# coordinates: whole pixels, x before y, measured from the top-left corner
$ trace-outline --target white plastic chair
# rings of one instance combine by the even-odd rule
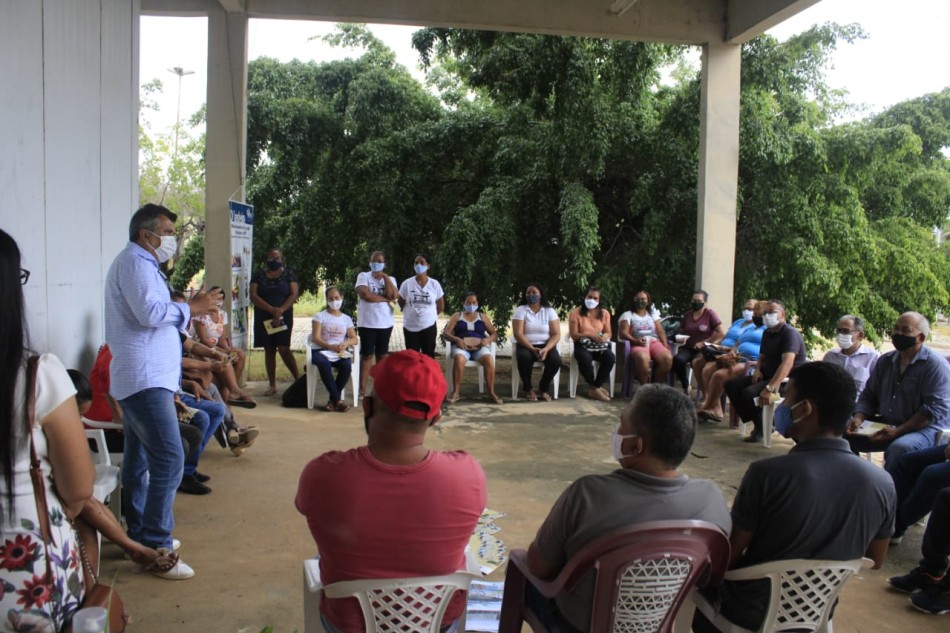
[[[863,568],[869,568],[874,564],[869,558],[847,561],[813,560],[796,559],[770,562],[726,572],[724,580],[729,581],[767,579],[771,581],[771,592],[769,605],[761,626],[756,632],[735,625],[719,613],[715,607],[694,590],[689,599],[722,633],[770,633],[787,630],[832,633],[831,611],[837,597],[847,579]],[[680,615],[690,621],[692,609],[684,609]]]
[[[322,592],[329,598],[354,597],[358,600],[363,613],[367,633],[380,633],[412,631],[416,633],[438,633],[442,625],[443,616],[453,594],[457,591],[467,591],[475,575],[471,573],[462,571],[442,576],[410,578],[342,581],[324,587],[320,578],[319,560],[307,558],[304,562],[304,633],[324,633],[319,607]],[[465,615],[464,610],[457,629],[461,632],[465,631]]]
[[[317,368],[312,359],[313,350],[321,348],[313,346],[312,341],[307,349],[306,368],[307,400],[307,405],[308,409],[314,409],[317,391],[322,384]],[[360,352],[360,345],[356,344],[352,349],[351,360],[351,382],[353,405],[354,407],[359,405]],[[345,389],[341,391],[341,400],[345,400]]]
[[[103,503],[108,503],[113,513],[120,521],[121,513],[120,466],[112,463],[111,455],[108,451],[104,430],[100,429],[84,429],[85,435],[88,440],[92,440],[96,446],[96,452],[89,451],[95,466],[96,474],[93,493],[94,497]],[[120,464],[122,454],[119,454]]]
[[[445,367],[444,372],[449,394],[454,390],[453,374],[452,370],[454,362],[453,345],[449,343],[445,343],[445,352],[446,354],[444,363]],[[477,367],[479,389],[479,393],[485,393],[485,382],[484,367],[480,362],[469,360],[465,364],[466,368],[473,367]],[[489,348],[490,354],[494,363],[496,359],[496,345],[493,341]]]
[[[577,387],[579,379],[579,368],[573,351],[574,347],[573,341],[569,340],[570,357],[569,374],[569,398],[576,398]],[[614,366],[611,370],[609,377],[609,394],[612,400],[614,396],[614,391],[616,367],[616,361]],[[616,343],[610,340],[609,347],[616,360]],[[593,362],[595,373],[599,366],[598,361]]]

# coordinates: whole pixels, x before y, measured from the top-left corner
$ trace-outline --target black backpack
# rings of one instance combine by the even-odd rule
[[[305,408],[307,405],[307,379],[305,374],[299,378],[284,391],[281,397],[282,406],[288,408]]]

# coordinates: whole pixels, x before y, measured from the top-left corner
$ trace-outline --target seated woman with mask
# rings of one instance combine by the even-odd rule
[[[490,351],[491,344],[497,340],[497,333],[489,317],[484,313],[479,311],[478,298],[475,292],[468,292],[464,298],[463,311],[454,313],[446,326],[443,338],[451,346],[447,353],[453,360],[453,391],[446,400],[450,403],[458,402],[460,385],[465,364],[469,361],[478,362],[483,366],[489,399],[498,405],[504,402],[494,391],[495,373],[494,360]]]

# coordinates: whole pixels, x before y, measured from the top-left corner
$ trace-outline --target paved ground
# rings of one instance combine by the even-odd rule
[[[198,571],[194,580],[175,582],[134,574],[113,545],[105,545],[102,576],[114,580],[135,620],[134,632],[195,631],[256,633],[269,624],[276,633],[303,631],[301,561],[315,552],[305,521],[292,506],[299,474],[306,461],[325,450],[350,448],[364,442],[361,413],[355,409],[345,414],[281,409],[276,398],[259,398],[261,407],[239,415],[242,422],[257,424],[263,431],[255,446],[239,459],[212,444],[201,461],[201,470],[211,475],[214,492],[203,497],[181,495],[176,503],[176,536],[183,541],[182,557]],[[544,403],[511,402],[498,406],[477,398],[474,372],[468,371],[463,388],[463,400],[449,408],[443,422],[430,432],[428,444],[434,449],[463,448],[479,458],[488,476],[490,507],[508,514],[498,521],[501,538],[511,547],[526,547],[561,490],[581,474],[610,471],[616,465],[609,459],[609,435],[624,402],[603,403],[580,398]],[[914,526],[901,546],[892,550],[885,570],[864,572],[848,584],[834,623],[837,632],[946,632],[950,620],[913,611],[905,596],[887,590],[885,578],[915,565],[923,529]],[[789,450],[790,442],[778,438],[771,449],[739,443],[735,433],[721,425],[702,427],[684,470],[692,476],[714,479],[730,501],[749,461]],[[500,361],[500,384],[508,385],[510,366],[508,360]],[[250,383],[250,393],[262,394],[264,383]],[[561,394],[566,394],[566,372],[562,372]]]

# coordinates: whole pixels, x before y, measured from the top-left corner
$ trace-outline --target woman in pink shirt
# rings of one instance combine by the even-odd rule
[[[714,311],[706,307],[708,299],[708,293],[704,290],[699,289],[694,292],[691,299],[691,310],[686,312],[682,320],[678,334],[688,336],[687,340],[681,344],[673,359],[673,369],[685,392],[689,393],[689,382],[687,371],[693,359],[699,354],[706,343],[717,343],[725,337],[725,330],[719,317]]]
[[[605,401],[610,401],[609,391],[603,387],[609,378],[616,361],[615,356],[609,346],[612,335],[610,314],[601,304],[602,295],[599,288],[588,288],[582,305],[572,311],[569,316],[569,334],[574,346],[573,351],[580,373],[589,386],[587,394],[590,398]],[[593,365],[594,361],[600,365],[595,376]]]

